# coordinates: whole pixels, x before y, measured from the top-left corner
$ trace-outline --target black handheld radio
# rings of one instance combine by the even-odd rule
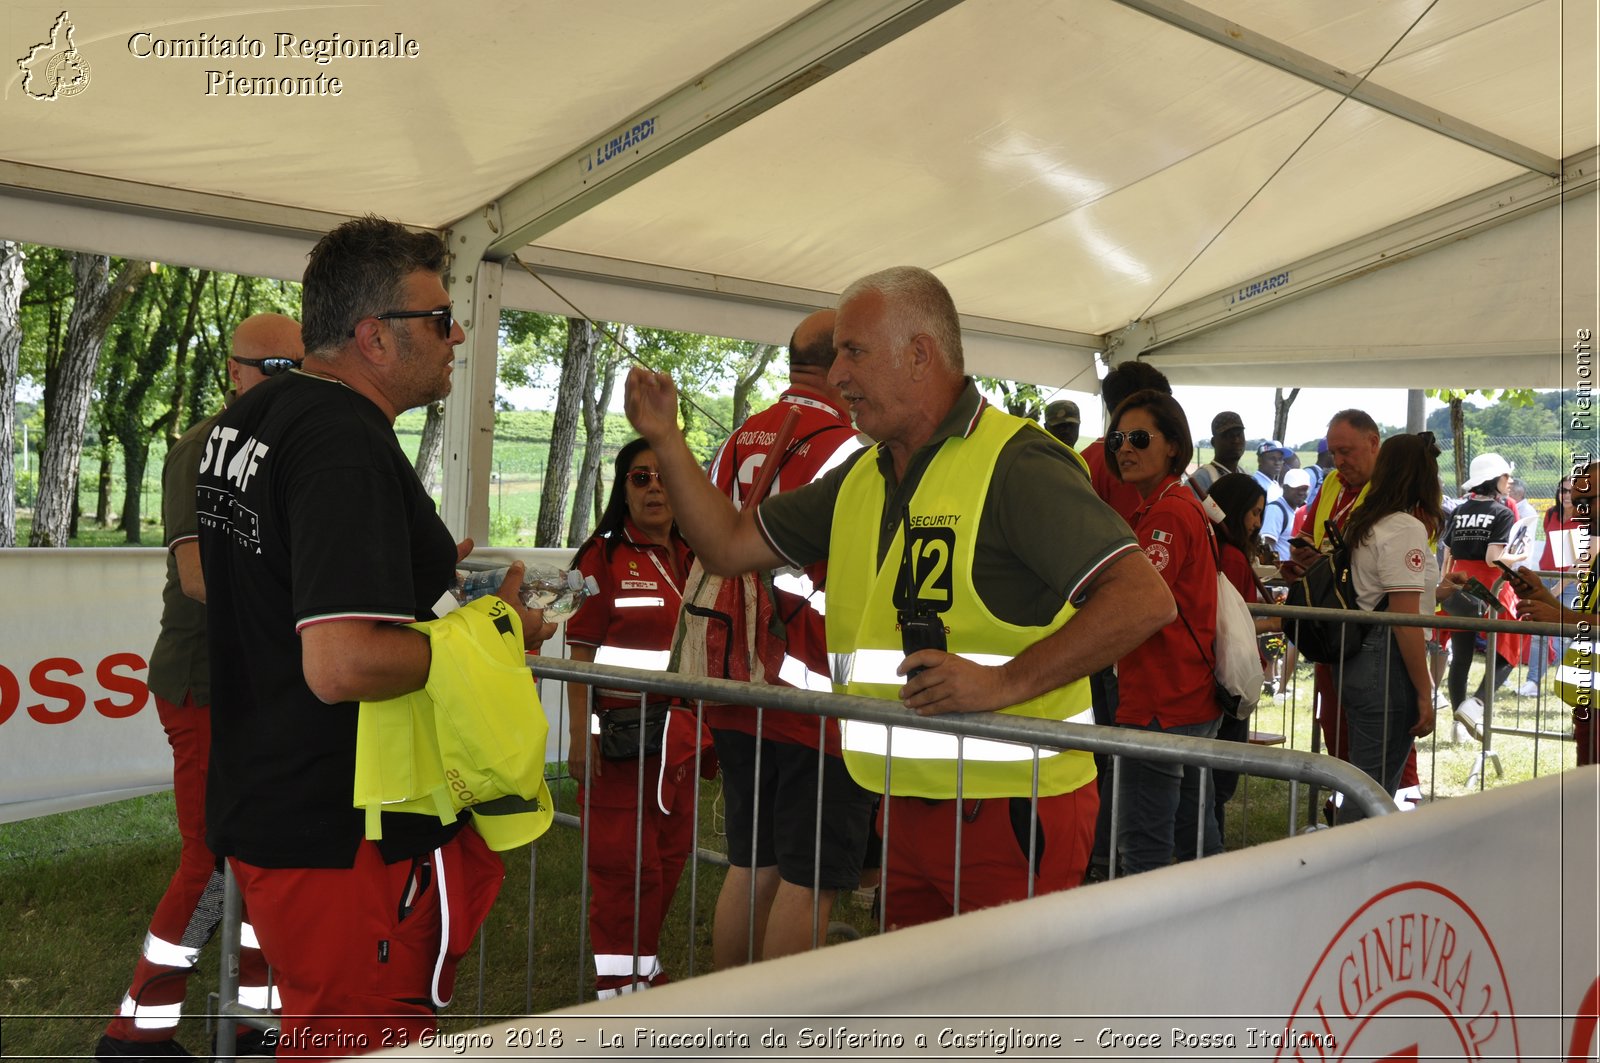
[[[903,653],[908,656],[919,650],[932,648],[943,651],[947,649],[945,626],[937,610],[930,604],[922,602],[919,595],[919,585],[910,543],[911,532],[908,504],[903,509],[903,558],[902,569],[905,581],[903,600],[905,605],[896,612],[900,629]],[[908,679],[922,672],[926,667],[917,667],[907,674]]]

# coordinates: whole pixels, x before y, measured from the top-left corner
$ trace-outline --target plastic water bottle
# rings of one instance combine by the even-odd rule
[[[574,615],[589,596],[599,595],[599,587],[593,575],[586,577],[575,571],[568,571],[568,586],[557,594],[542,606],[545,622],[560,623]]]
[[[576,570],[564,570],[547,563],[526,563],[519,597],[525,606],[542,609],[547,622],[561,622],[573,615],[588,597],[600,593],[594,577],[585,577]],[[509,570],[509,566],[486,569],[458,569],[456,583],[451,593],[458,603],[463,604],[499,590]]]

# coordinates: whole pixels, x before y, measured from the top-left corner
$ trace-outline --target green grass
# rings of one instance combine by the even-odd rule
[[[178,845],[171,794],[163,794],[0,826],[0,939],[5,945],[0,972],[0,1002],[6,1055],[54,1058],[89,1053],[125,989],[152,910],[176,864]],[[467,1030],[494,1018],[542,1012],[575,1003],[590,984],[589,965],[580,961],[580,850],[577,832],[557,824],[536,846],[506,853],[507,880],[479,941],[460,967],[456,1003],[442,1015],[445,1030]],[[1536,744],[1539,775],[1571,768],[1575,755],[1569,742],[1499,735],[1493,741],[1506,775],[1469,779],[1480,746],[1475,742],[1449,743],[1449,725],[1441,720],[1440,737],[1419,746],[1423,791],[1434,800],[1450,800],[1533,776]],[[711,971],[710,926],[723,869],[700,862],[686,868],[663,939],[662,960],[674,978]],[[1314,815],[1301,784],[1294,827],[1288,822],[1290,783],[1245,777],[1228,809],[1226,845],[1237,849],[1278,839],[1309,824]],[[1309,751],[1312,725],[1310,670],[1303,669],[1284,700],[1263,699],[1251,723],[1254,730],[1285,734],[1287,747]],[[216,949],[207,949],[190,989],[190,1010],[178,1038],[194,1051],[210,1041],[202,1017],[217,980]],[[1538,708],[1546,730],[1560,730],[1566,718],[1555,702],[1515,698],[1520,673],[1503,688],[1496,708],[1499,724],[1532,728]],[[702,786],[701,845],[721,852],[716,781]],[[864,935],[876,932],[865,903],[848,895],[838,904],[834,916]],[[554,786],[559,805],[571,811],[571,785]],[[536,881],[530,932],[529,879]]]
[[[167,793],[0,826],[0,941],[6,942],[0,992],[5,1056],[56,1058],[90,1053],[123,994],[154,907],[176,865],[179,846],[171,793]],[[506,882],[476,944],[460,966],[455,1002],[440,1017],[446,1030],[471,1029],[495,1018],[545,1012],[592,997],[592,968],[580,959],[580,837],[574,829],[556,824],[536,845],[506,852]],[[712,970],[709,931],[724,868],[698,861],[686,867],[662,938],[661,959],[675,979]],[[215,992],[218,974],[216,945],[204,951],[176,1039],[195,1052],[211,1042],[204,1020],[207,994]],[[716,830],[717,782],[702,786],[702,847],[723,851]],[[874,932],[864,906],[843,900],[834,915],[851,923],[859,934]],[[559,808],[574,812],[571,783],[554,786]],[[536,881],[531,934],[529,879]]]

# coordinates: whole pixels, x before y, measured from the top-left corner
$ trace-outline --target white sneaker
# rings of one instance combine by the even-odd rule
[[[1539,684],[1531,680],[1527,680],[1520,686],[1516,692],[1519,697],[1524,698],[1537,698],[1540,691]]]
[[[1469,696],[1459,705],[1455,707],[1454,714],[1455,718],[1473,739],[1481,741],[1482,737],[1483,704],[1478,698]]]

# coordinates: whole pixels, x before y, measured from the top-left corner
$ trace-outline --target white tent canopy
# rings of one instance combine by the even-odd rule
[[[1596,318],[1596,0],[1206,0],[762,0],[421,3],[238,8],[179,0],[157,6],[97,0],[62,10],[35,0],[10,0],[0,34],[14,64],[0,102],[0,237],[294,278],[312,241],[341,218],[369,211],[451,234],[453,299],[469,325],[507,306],[571,313],[551,288],[593,317],[775,341],[859,274],[899,262],[927,265],[946,281],[964,314],[970,367],[979,372],[1092,391],[1094,355],[1149,358],[1180,383],[1556,386],[1574,381],[1563,352]],[[466,471],[487,469],[495,329],[472,329],[470,373],[458,373],[447,447],[446,512],[457,531],[483,531],[487,488]]]

